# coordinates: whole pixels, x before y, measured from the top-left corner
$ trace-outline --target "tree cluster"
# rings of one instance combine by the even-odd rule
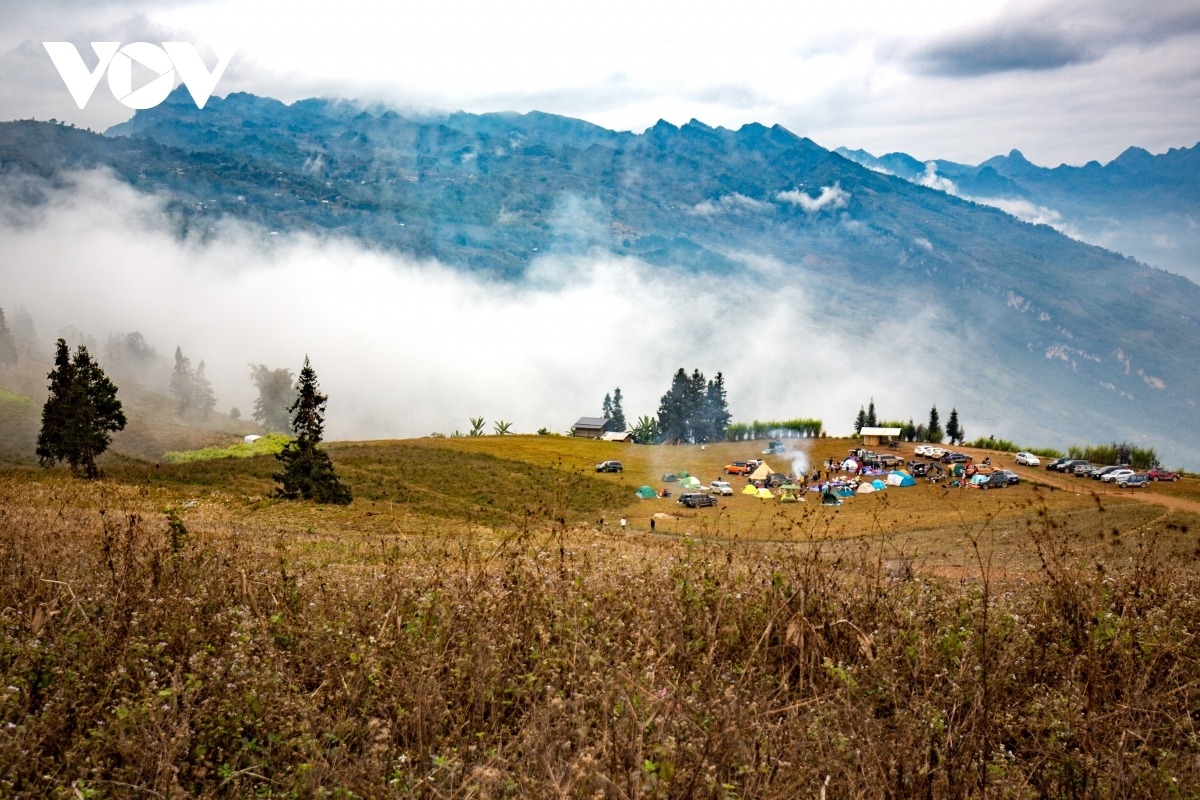
[[[262,364],[250,364],[251,378],[259,393],[255,401],[252,416],[255,421],[267,431],[282,432],[289,430],[291,424],[289,418],[289,403],[293,389],[293,373],[285,368],[271,369]]]
[[[44,468],[65,460],[73,472],[94,479],[101,474],[94,461],[108,448],[114,432],[124,429],[126,422],[121,403],[117,398],[117,388],[93,359],[85,346],[79,345],[72,359],[66,340],[59,338],[56,343],[55,367],[49,374],[49,396],[43,408],[41,429],[37,438],[36,453]]]
[[[606,394],[602,404],[602,416],[612,421],[613,429],[618,432],[624,432],[628,427],[623,408],[623,399],[621,390],[618,386],[612,394]]]
[[[295,436],[276,457],[282,464],[281,471],[272,476],[280,484],[275,493],[284,499],[311,499],[319,503],[348,504],[352,499],[351,492],[338,479],[329,456],[325,450],[318,447],[323,437],[324,413],[327,397],[319,391],[317,377],[306,356],[299,380],[295,400],[286,410],[291,416],[290,425]]]
[[[216,400],[211,383],[205,376],[205,364],[202,359],[196,368],[192,368],[190,360],[182,354],[181,348],[177,346],[174,357],[174,366],[168,392],[179,402],[179,413],[182,414],[190,410],[198,410],[206,419],[216,404]]]
[[[722,373],[718,372],[713,380],[707,382],[704,375],[696,368],[689,378],[682,366],[674,375],[670,389],[662,396],[658,413],[658,439],[673,443],[697,443],[724,440],[731,417],[728,407]]]

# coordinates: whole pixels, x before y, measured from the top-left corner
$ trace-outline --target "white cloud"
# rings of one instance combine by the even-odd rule
[[[814,213],[827,209],[840,209],[846,207],[851,197],[850,193],[840,188],[840,184],[836,183],[832,186],[821,187],[818,194],[814,199],[804,191],[797,189],[778,192],[774,198],[778,201],[800,206],[805,212]]]
[[[749,212],[759,212],[771,209],[771,204],[753,199],[739,193],[735,192],[720,196],[716,201],[706,200],[692,206],[692,213],[702,216],[709,216],[724,213]]]
[[[918,179],[917,183],[923,186],[939,190],[954,195],[958,195],[958,189],[954,182],[948,179],[938,175],[936,162],[930,161],[925,164],[925,171],[922,176]]]

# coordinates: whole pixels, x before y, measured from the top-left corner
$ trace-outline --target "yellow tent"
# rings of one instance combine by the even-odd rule
[[[764,487],[764,488],[759,489],[755,492],[755,496],[761,499],[773,499],[774,497],[773,493],[768,489]]]
[[[743,494],[752,495],[756,494],[757,488],[752,484],[747,484],[745,488],[742,491]]]
[[[752,481],[767,480],[770,474],[775,472],[765,461],[748,477]]]

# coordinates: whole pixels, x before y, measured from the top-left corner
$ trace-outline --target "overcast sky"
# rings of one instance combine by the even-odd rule
[[[70,41],[93,63],[90,41],[182,41],[196,43],[215,62],[208,48],[227,42],[237,50],[215,93],[244,91],[289,101],[312,96],[350,97],[405,109],[486,111],[539,109],[638,133],[662,118],[679,125],[694,117],[710,125],[780,124],[831,149],[842,145],[881,154],[899,149],[923,159],[939,157],[974,163],[1015,148],[1040,165],[1109,161],[1131,144],[1156,152],[1197,143],[1200,126],[1200,1],[1036,0],[1017,2],[1002,0],[845,0],[841,3],[751,0],[707,10],[707,4],[618,0],[600,5],[537,0],[417,2],[279,0],[170,2],[0,1],[0,119],[55,118],[100,130],[131,116],[102,83],[84,112],[76,107],[40,42]]]

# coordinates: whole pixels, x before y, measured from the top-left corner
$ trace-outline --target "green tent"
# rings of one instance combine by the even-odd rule
[[[676,473],[676,477],[682,480],[683,479],[690,477],[690,473],[682,470]]]
[[[636,491],[637,497],[644,499],[650,499],[654,498],[658,495],[653,488],[647,485],[643,485]]]

